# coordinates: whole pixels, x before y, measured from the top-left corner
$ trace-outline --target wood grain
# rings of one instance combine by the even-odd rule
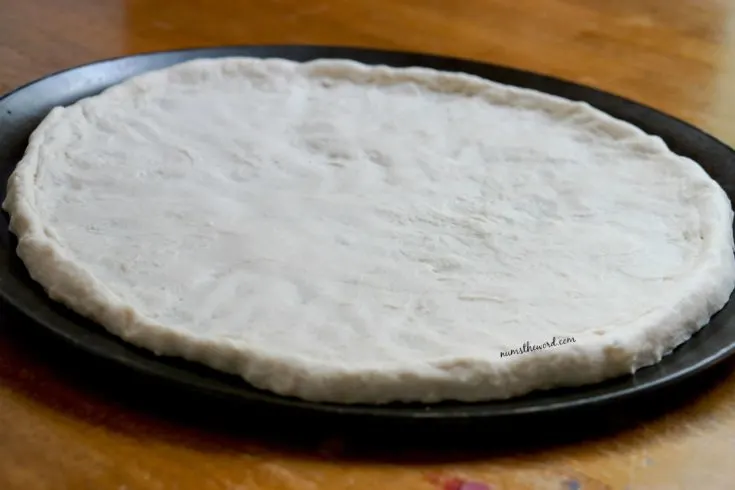
[[[328,439],[297,449],[269,444],[266,437],[249,437],[247,430],[229,433],[178,419],[153,407],[144,392],[128,385],[125,396],[115,397],[117,386],[89,381],[100,374],[80,372],[89,364],[75,363],[74,351],[31,347],[38,339],[18,330],[24,325],[9,315],[0,324],[0,490],[268,489],[461,489],[463,481],[481,482],[494,490],[681,490],[732,489],[735,473],[735,376],[727,375],[708,392],[662,415],[612,435],[540,450],[489,454],[483,457],[447,458],[440,448],[424,448],[436,456],[433,463],[391,461],[394,443],[387,438],[381,463],[341,457],[344,441]],[[735,2],[724,0],[461,0],[238,0],[214,2],[195,0],[0,0],[0,93],[53,71],[98,59],[144,51],[223,44],[288,43],[333,44],[407,49],[478,59],[538,71],[589,84],[647,103],[698,125],[735,145]]]

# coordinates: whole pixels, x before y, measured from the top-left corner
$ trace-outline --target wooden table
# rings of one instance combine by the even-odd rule
[[[646,103],[701,126],[727,142],[735,145],[735,2],[726,0],[385,0],[237,0],[213,2],[197,0],[0,0],[0,93],[59,69],[101,58],[146,51],[205,45],[268,43],[318,43],[408,49],[473,58],[548,73],[603,88]],[[114,397],[115,391],[92,381],[71,352],[31,345],[39,340],[19,331],[20,321],[6,315],[0,326],[0,490],[72,489],[111,490],[164,489],[229,490],[326,489],[474,490],[486,487],[461,484],[475,481],[495,490],[553,489],[564,490],[714,490],[735,488],[735,378],[727,373],[714,387],[680,407],[611,436],[547,449],[449,461],[437,447],[433,463],[400,464],[386,456],[381,463],[342,458],[340,441],[325,441],[309,450],[276,449],[265,442],[172,419],[160,413],[128,387],[124,400]],[[394,443],[386,439],[387,454]]]

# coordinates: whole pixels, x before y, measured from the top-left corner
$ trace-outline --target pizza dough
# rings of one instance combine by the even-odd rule
[[[534,390],[593,383],[654,364],[698,330],[725,304],[735,284],[731,203],[722,189],[695,162],[671,153],[662,141],[586,105],[469,76],[416,68],[371,67],[348,61],[295,62],[235,58],[194,61],[143,75],[68,107],[54,109],[33,134],[25,155],[10,179],[5,208],[12,216],[11,229],[19,237],[18,254],[50,297],[93,319],[124,340],[162,355],[178,356],[238,375],[259,388],[314,401],[381,403],[393,401],[488,400],[518,396]]]

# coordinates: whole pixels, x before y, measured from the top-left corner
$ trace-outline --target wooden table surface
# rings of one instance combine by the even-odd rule
[[[80,489],[105,490],[184,489],[276,490],[281,489],[522,490],[526,489],[591,490],[714,490],[735,488],[735,375],[726,374],[704,393],[647,421],[635,423],[615,434],[532,451],[499,452],[472,458],[445,457],[439,448],[426,447],[432,462],[401,463],[390,456],[395,443],[388,437],[382,462],[342,457],[340,441],[328,439],[308,449],[269,446],[267,435],[258,439],[179,420],[154,409],[134,387],[116,398],[116,388],[94,382],[72,352],[37,347],[38,338],[28,336],[15,317],[5,315],[0,325],[0,490]],[[538,71],[585,83],[647,103],[702,127],[730,144],[735,144],[735,1],[719,0],[223,0],[0,0],[0,93],[48,73],[96,59],[146,51],[206,45],[276,43],[334,44],[406,49],[467,57]]]

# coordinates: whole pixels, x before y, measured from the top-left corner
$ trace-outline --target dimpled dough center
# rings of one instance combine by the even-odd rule
[[[66,108],[56,108],[33,134],[27,153],[12,176],[6,202],[23,261],[51,297],[88,316],[127,341],[161,354],[184,357],[241,376],[258,387],[315,401],[382,403],[392,401],[486,400],[516,396],[538,389],[592,383],[655,363],[702,326],[726,302],[735,282],[731,205],[725,193],[696,163],[671,153],[661,140],[585,105],[472,77],[418,68],[396,69],[336,60],[305,63],[237,58],[195,61],[141,76]],[[573,337],[574,343],[503,357],[499,353],[556,338]]]

